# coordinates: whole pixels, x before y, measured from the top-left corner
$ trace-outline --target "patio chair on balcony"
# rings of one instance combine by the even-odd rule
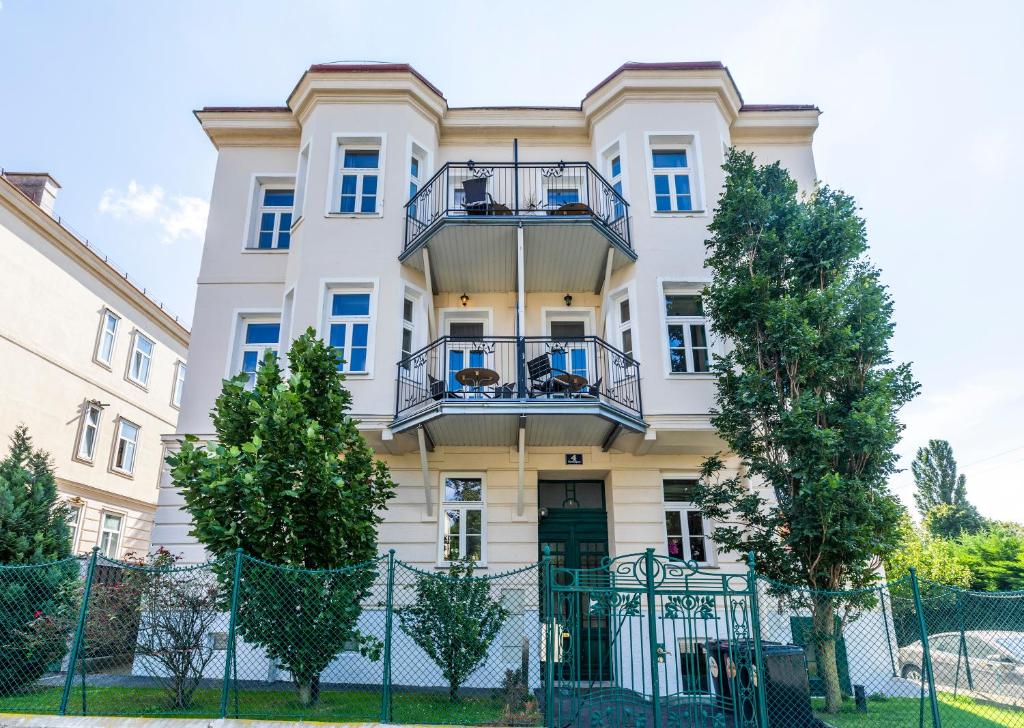
[[[513,399],[516,395],[515,382],[509,382],[495,388],[493,397],[496,399]]]
[[[464,193],[463,207],[469,215],[511,215],[512,211],[505,205],[494,200],[491,194],[487,192],[487,178],[482,177],[463,180],[462,185]]]
[[[591,384],[585,386],[576,393],[580,396],[596,398],[600,396],[601,386],[604,378],[599,378],[598,380]]]
[[[528,361],[527,366],[530,383],[530,396],[537,396],[561,393],[565,391],[565,386],[554,378],[567,373],[559,369],[553,369],[548,354],[544,354]]]
[[[430,398],[436,401],[441,401],[445,395],[445,389],[444,382],[428,374],[427,375],[428,385]]]

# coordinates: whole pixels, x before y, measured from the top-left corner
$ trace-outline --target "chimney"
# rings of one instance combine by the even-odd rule
[[[58,182],[48,173],[25,173],[4,171],[2,175],[49,215],[53,215],[55,199],[60,186]]]

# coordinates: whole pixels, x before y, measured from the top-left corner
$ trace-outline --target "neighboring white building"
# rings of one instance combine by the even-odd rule
[[[5,172],[0,174],[0,300],[5,315],[0,328],[0,434],[5,439],[19,423],[27,426],[36,446],[47,450],[54,459],[59,492],[72,509],[72,549],[78,554],[98,545],[104,555],[119,559],[129,552],[145,553],[149,548],[163,454],[161,436],[176,429],[186,368],[189,331],[53,215],[53,205],[59,185],[50,175]]]
[[[710,340],[699,297],[710,276],[703,264],[708,223],[723,183],[722,158],[730,145],[753,151],[762,162],[782,161],[806,192],[816,180],[811,144],[819,113],[814,106],[745,105],[727,69],[719,63],[625,64],[589,92],[579,107],[450,108],[440,91],[406,64],[311,66],[281,108],[204,108],[195,114],[219,152],[194,318],[190,376],[177,433],[212,435],[209,413],[224,377],[252,368],[264,349],[284,350],[309,325],[343,351],[354,416],[400,486],[380,530],[381,549],[395,548],[400,559],[430,569],[469,554],[493,572],[534,562],[546,543],[567,566],[595,564],[602,557],[654,549],[718,568],[739,568],[732,555],[716,554],[703,516],[687,503],[687,490],[705,457],[725,448],[708,421],[715,387],[707,362],[722,343]],[[153,540],[194,562],[202,558],[180,496],[164,479]]]

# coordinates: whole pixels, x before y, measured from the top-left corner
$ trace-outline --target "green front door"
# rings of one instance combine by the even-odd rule
[[[608,555],[607,513],[604,504],[603,481],[539,481],[539,505],[547,510],[539,525],[539,549],[542,556],[545,547],[549,547],[554,568],[581,569],[597,569]],[[560,679],[599,682],[610,680],[608,614],[590,615],[590,598],[584,593],[569,596],[555,604],[556,635],[555,656]],[[569,675],[572,664],[578,665],[578,675]]]

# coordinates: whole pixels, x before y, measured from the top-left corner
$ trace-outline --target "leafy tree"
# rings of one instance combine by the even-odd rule
[[[77,588],[78,564],[71,558],[66,507],[58,503],[57,487],[49,454],[34,448],[26,427],[20,426],[13,432],[7,457],[0,461],[0,564],[34,568],[0,569],[0,694],[11,694],[43,676],[47,665],[65,654],[78,600]]]
[[[985,522],[973,505],[968,502],[966,494],[966,475],[957,473],[957,465],[949,441],[932,439],[926,447],[919,448],[911,467],[916,487],[914,500],[929,532],[938,537],[955,538],[962,532],[975,533],[985,527]]]
[[[886,556],[885,565],[887,580],[891,583],[897,582],[907,576],[911,567],[915,568],[919,577],[934,582],[967,589],[971,587],[973,580],[972,570],[960,560],[960,547],[956,542],[941,538],[934,537],[925,529],[915,529],[909,517],[905,516],[901,523],[901,546]]]
[[[868,260],[865,227],[852,197],[823,185],[805,199],[798,199],[796,183],[778,163],[759,167],[750,153],[730,150],[724,167],[727,177],[706,244],[713,282],[704,290],[703,304],[714,332],[733,347],[714,362],[717,378],[716,411],[711,420],[741,464],[741,475],[726,475],[724,460],[716,455],[704,463],[702,481],[694,497],[710,517],[734,524],[717,527],[712,537],[728,550],[757,553],[759,571],[779,581],[820,590],[854,589],[876,581],[880,557],[898,547],[902,505],[888,490],[887,480],[897,467],[893,449],[903,429],[895,414],[918,390],[907,365],[892,366],[889,343],[893,328],[891,299]],[[835,652],[836,620],[866,606],[867,597],[844,597],[823,591],[811,591],[813,638],[826,693],[826,710],[839,711],[842,698]],[[772,496],[749,486],[747,479],[767,486]]]
[[[987,526],[985,520],[972,505],[954,504],[939,504],[928,510],[923,519],[923,526],[931,535],[937,538],[954,539],[963,534],[976,534]]]
[[[971,589],[982,591],[1024,590],[1024,536],[1019,527],[996,525],[974,534],[964,534],[957,540],[957,560],[970,570],[972,574]]]
[[[441,670],[449,685],[449,701],[456,701],[460,687],[485,659],[490,646],[508,617],[508,611],[498,602],[491,598],[489,579],[473,577],[474,563],[468,561],[452,563],[448,575],[418,574],[414,586],[416,597],[415,603],[398,611],[401,627]]]
[[[337,570],[371,560],[377,555],[377,527],[394,487],[388,469],[374,454],[349,415],[351,397],[337,368],[338,352],[316,337],[311,328],[294,342],[288,355],[291,371],[286,380],[273,354],[268,354],[258,369],[254,388],[247,389],[244,374],[225,382],[212,414],[218,440],[204,447],[188,436],[179,451],[168,458],[175,483],[182,491],[193,520],[193,534],[217,557],[229,556],[237,548],[270,564],[303,569]],[[370,643],[358,630],[357,621],[375,576],[375,568],[318,573],[269,567],[247,560],[239,597],[237,630],[246,641],[261,646],[293,675],[301,702],[308,705],[317,699],[319,675],[347,642]],[[225,568],[221,578],[231,580]]]

